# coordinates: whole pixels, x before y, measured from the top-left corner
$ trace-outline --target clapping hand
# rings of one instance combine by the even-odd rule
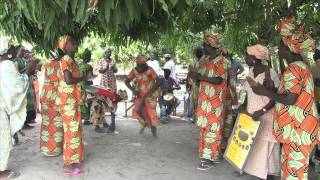
[[[267,96],[269,93],[267,89],[267,88],[260,84],[256,84],[258,85],[251,87],[254,93],[258,95],[260,95]]]
[[[194,72],[190,72],[189,75],[192,79],[197,80],[199,80],[201,76],[200,73]]]

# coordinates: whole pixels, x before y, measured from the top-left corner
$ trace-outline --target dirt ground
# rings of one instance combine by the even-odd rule
[[[84,174],[80,177],[71,177],[63,175],[63,161],[62,156],[56,157],[44,157],[39,151],[39,129],[41,117],[36,118],[38,123],[34,129],[25,131],[26,136],[21,138],[21,144],[15,147],[10,160],[9,167],[16,170],[22,174],[16,180],[62,180],[66,179],[93,180],[102,180],[106,179],[113,180],[217,180],[255,180],[254,176],[240,175],[226,162],[217,165],[211,169],[206,171],[200,171],[195,168],[199,165],[198,151],[199,133],[197,128],[184,118],[178,118],[183,116],[183,104],[180,105],[177,113],[179,117],[175,117],[169,124],[159,124],[158,129],[159,138],[155,140],[152,136],[150,130],[146,130],[144,136],[138,133],[140,128],[139,123],[129,117],[124,117],[124,103],[120,103],[118,108],[116,120],[117,124],[117,130],[115,134],[99,134],[95,133],[92,126],[85,126],[84,130],[85,158],[83,169]],[[183,95],[185,91],[183,90],[175,94],[183,101]],[[124,89],[124,85],[120,84],[119,88]],[[313,174],[310,180],[314,180],[315,176]]]
[[[10,166],[21,173],[17,180],[61,180],[65,179],[98,180],[108,179],[113,180],[181,180],[206,180],[211,179],[222,180],[254,180],[254,177],[244,175],[240,176],[226,161],[207,171],[200,171],[195,168],[200,163],[197,155],[198,139],[198,130],[189,122],[179,119],[173,120],[168,124],[158,126],[159,135],[159,139],[153,139],[149,130],[146,131],[144,135],[138,135],[139,127],[138,123],[130,118],[126,118],[119,116],[117,118],[117,133],[112,135],[104,134],[98,134],[93,131],[93,127],[87,125],[84,132],[85,138],[85,160],[83,169],[84,173],[82,177],[70,177],[63,175],[62,167],[63,163],[62,156],[58,157],[44,157],[39,151],[39,124],[35,129],[26,131],[26,136],[21,138],[22,144],[15,147],[10,160]]]

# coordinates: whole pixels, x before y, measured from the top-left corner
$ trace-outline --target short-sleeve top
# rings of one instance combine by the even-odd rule
[[[299,95],[296,101],[293,105],[287,105],[277,102],[276,105],[274,124],[274,135],[278,142],[283,143],[293,143],[299,145],[309,145],[314,144],[318,142],[318,114],[315,103],[314,98],[314,85],[312,76],[310,71],[305,63],[301,62],[295,62],[290,64],[285,70],[281,78],[278,94],[282,94],[291,93]]]
[[[137,92],[138,90],[139,96],[140,97],[141,97],[145,96],[148,92],[155,84],[158,77],[156,73],[153,69],[149,67],[148,70],[142,73],[140,73],[134,68],[132,69],[128,75],[129,80],[130,79],[134,79],[135,80],[135,84],[134,87]],[[150,96],[147,98],[157,98],[159,95],[159,90],[158,90]]]
[[[68,85],[65,81],[64,76],[63,74],[65,70],[67,70],[71,73],[73,78],[79,78],[80,74],[77,63],[70,57],[70,56],[66,55],[61,59],[60,64],[61,74],[62,80],[59,84],[58,91],[59,96],[57,100],[57,104],[63,104],[76,105],[81,103],[81,94],[80,85],[78,84],[74,84]]]

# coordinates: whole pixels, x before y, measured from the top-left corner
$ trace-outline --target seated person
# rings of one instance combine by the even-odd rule
[[[173,91],[176,90],[180,90],[181,88],[177,82],[172,78],[170,76],[171,72],[170,69],[165,66],[163,69],[164,73],[164,77],[161,77],[160,80],[160,86],[161,94],[159,98],[160,114],[160,121],[163,123],[168,123],[168,120],[170,115],[176,107],[180,104],[180,100],[173,96]],[[168,96],[168,100],[167,98]]]

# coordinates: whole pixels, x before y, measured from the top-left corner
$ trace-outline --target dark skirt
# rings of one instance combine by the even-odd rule
[[[27,114],[25,124],[28,124],[33,122],[36,118],[36,111],[34,110],[29,110],[31,111],[27,111]]]

